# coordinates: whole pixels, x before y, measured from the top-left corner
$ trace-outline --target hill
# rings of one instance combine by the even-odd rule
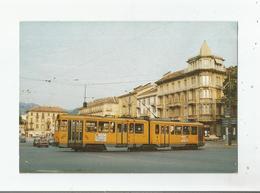
[[[27,110],[28,110],[33,107],[40,106],[38,104],[32,103],[28,103],[20,102],[19,105],[19,115],[25,114]]]

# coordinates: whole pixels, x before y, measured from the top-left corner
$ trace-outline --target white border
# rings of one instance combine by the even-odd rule
[[[259,98],[259,68],[260,20],[260,15],[260,4],[259,0],[179,0],[97,0],[93,1],[81,0],[22,0],[2,0],[0,4],[0,55],[1,73],[0,77],[1,87],[1,98],[0,103],[1,109],[0,172],[0,190],[7,190],[100,190],[137,190],[141,191],[146,190],[215,190],[260,190],[259,180],[260,176],[260,139],[259,126],[255,123],[260,118],[256,103]],[[73,21],[166,21],[238,21],[239,27],[239,54],[239,149],[239,174],[109,174],[19,174],[18,139],[18,113],[19,91],[19,21],[33,21],[58,21],[62,20]]]

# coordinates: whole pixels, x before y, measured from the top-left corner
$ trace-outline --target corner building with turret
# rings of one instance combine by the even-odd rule
[[[187,60],[188,66],[186,69],[174,72],[166,73],[160,80],[156,81],[158,91],[157,92],[157,103],[156,105],[158,118],[170,118],[177,121],[196,121],[204,123],[210,134],[215,134],[218,136],[222,135],[221,121],[224,113],[222,100],[223,94],[223,83],[226,77],[226,70],[223,64],[224,60],[222,57],[213,55],[205,40],[204,40],[198,55]]]

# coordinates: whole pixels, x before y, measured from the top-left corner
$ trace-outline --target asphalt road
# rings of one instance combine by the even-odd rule
[[[201,150],[183,150],[165,151],[143,152],[129,152],[117,150],[118,151],[100,152],[74,152],[67,148],[60,148],[56,147],[42,148],[33,147],[31,143],[20,143],[20,172],[23,173],[99,173],[230,173],[237,172],[237,145],[227,146],[223,143],[209,142]]]

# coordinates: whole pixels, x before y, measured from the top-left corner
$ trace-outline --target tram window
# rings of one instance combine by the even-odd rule
[[[155,134],[159,134],[159,125],[156,125],[155,130]]]
[[[61,120],[55,122],[55,131],[59,131],[60,125],[60,121]]]
[[[164,133],[165,129],[164,131],[164,126],[161,126],[161,134],[165,134]]]
[[[135,133],[140,134],[144,132],[144,124],[135,124]]]
[[[83,125],[82,121],[76,121],[76,128],[78,129],[82,129]]]
[[[181,135],[181,133],[182,127],[180,126],[176,126],[175,129],[175,135]]]
[[[174,134],[174,126],[170,126],[170,132],[173,136]]]
[[[82,140],[82,133],[80,131],[79,136],[79,140]]]
[[[118,124],[117,127],[117,129],[119,133],[123,132],[127,132],[127,124]]]
[[[190,134],[189,129],[189,127],[187,126],[183,126],[183,135],[189,135]]]
[[[110,122],[110,133],[114,133],[115,131],[115,123],[114,122]]]
[[[169,134],[169,126],[166,126],[165,130],[166,128],[166,134]]]
[[[191,134],[193,135],[197,135],[197,128],[195,127],[191,127]]]
[[[129,133],[134,133],[134,125],[135,124],[131,123],[130,122]]]
[[[62,120],[60,123],[60,130],[62,131],[66,131],[67,130],[68,122],[67,120]]]
[[[99,129],[98,127],[99,132],[107,133],[109,130],[109,122],[99,122]]]
[[[127,124],[124,124],[124,132],[127,132],[128,126]]]
[[[117,127],[118,132],[121,133],[122,131],[122,124],[118,124]]]
[[[93,122],[86,122],[86,132],[97,132],[97,122],[91,121]]]
[[[68,124],[68,138],[71,139],[71,121],[69,119]]]

